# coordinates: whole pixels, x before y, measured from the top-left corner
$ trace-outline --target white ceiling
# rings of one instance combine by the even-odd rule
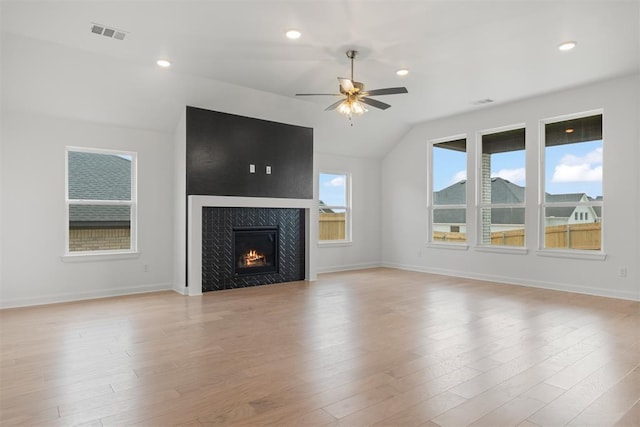
[[[351,155],[382,156],[412,124],[634,72],[640,69],[640,1],[495,1],[309,0],[287,1],[263,0],[203,1],[6,1],[2,1],[3,63],[3,108],[29,103],[42,105],[41,109],[60,110],[60,104],[40,102],[15,89],[19,80],[32,79],[30,87],[43,86],[37,93],[56,90],[48,86],[78,86],[75,91],[83,93],[82,80],[64,67],[83,68],[94,74],[103,73],[105,100],[102,107],[75,94],[79,118],[92,119],[90,112],[116,117],[121,110],[123,124],[173,132],[184,104],[196,105],[205,103],[207,82],[218,81],[283,96],[283,109],[298,109],[310,118],[293,120],[321,128],[322,151]],[[370,89],[405,85],[410,93],[376,98],[393,105],[386,111],[372,109],[362,118],[356,118],[354,131],[339,114],[322,110],[336,99],[329,97],[295,98],[294,93],[307,92],[335,93],[338,88],[336,77],[349,75],[349,62],[344,51],[353,48],[360,52],[355,64],[355,77]],[[89,32],[92,21],[129,32],[122,42]],[[164,77],[149,77],[143,70],[158,72],[154,61],[163,56],[174,62]],[[570,52],[558,52],[557,45],[564,40],[577,40],[577,48]],[[303,36],[294,42],[285,38],[284,31],[291,28],[301,29]],[[488,98],[496,100],[488,106],[476,106],[473,101]],[[395,76],[397,68],[410,68],[408,77]],[[136,75],[138,80],[126,81],[125,75]],[[349,145],[340,139],[349,132]],[[112,94],[120,90],[127,101]],[[244,111],[260,110],[259,104]],[[13,71],[9,62],[20,63]]]

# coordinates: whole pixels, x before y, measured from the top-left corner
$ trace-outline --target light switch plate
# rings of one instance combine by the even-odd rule
[[[249,167],[249,172],[253,174],[254,173],[256,172],[255,164],[250,164]]]

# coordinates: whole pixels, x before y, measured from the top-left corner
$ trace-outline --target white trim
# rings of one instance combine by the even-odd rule
[[[345,209],[345,239],[340,241],[326,240],[319,240],[319,243],[325,244],[342,243],[352,243],[352,220],[353,216],[352,207],[352,175],[350,172],[322,169],[324,170],[318,171],[318,201],[317,203],[318,215],[321,208],[319,203],[320,199],[320,175],[324,174],[329,175],[340,175],[345,176],[346,180],[345,187],[345,199],[347,206],[331,205],[323,205],[322,208],[337,209]]]
[[[440,209],[465,209],[465,220],[464,227],[468,230],[468,191],[465,195],[465,205],[458,204],[452,205],[433,205],[433,195],[434,191],[433,186],[434,177],[433,158],[433,151],[434,145],[464,139],[465,141],[465,169],[468,179],[468,163],[469,159],[468,150],[468,136],[466,133],[453,136],[433,139],[427,141],[427,183],[426,206],[427,210],[426,217],[427,218],[426,225],[427,245],[435,245],[440,246],[441,244],[433,240],[434,226],[433,221],[434,215],[434,211]],[[467,242],[469,236],[467,231]],[[461,247],[466,244],[460,244]]]
[[[0,301],[0,309],[59,303],[72,302],[86,300],[146,293],[173,290],[172,284],[168,283],[159,283],[157,284],[152,284],[101,290],[67,293],[56,295],[49,295],[25,298],[7,299]]]
[[[524,242],[523,247],[527,244],[526,221],[527,202],[526,193],[527,155],[526,122],[487,129],[476,132],[476,146],[477,148],[475,158],[476,184],[475,193],[476,203],[475,207],[476,211],[476,241],[478,244],[475,248],[488,248],[492,246],[482,244],[483,230],[483,219],[482,210],[487,209],[500,208],[523,209],[525,221],[522,225],[524,232]],[[512,152],[519,151],[523,151],[524,155],[525,181],[524,190],[524,201],[518,204],[512,203],[482,203],[484,186],[483,179],[483,162],[482,158],[483,150],[483,136],[495,134],[513,130],[519,130],[521,128],[525,134],[523,150],[512,150]],[[489,175],[491,181],[491,169]],[[495,224],[491,223],[490,228]],[[503,252],[507,254],[512,252]]]
[[[305,280],[314,280],[316,275],[314,261],[311,252],[310,218],[311,210],[317,208],[317,203],[312,199],[261,198],[257,197],[213,196],[189,195],[187,215],[188,220],[187,241],[188,254],[187,259],[188,284],[187,288],[189,296],[202,295],[202,208],[207,207],[247,207],[270,208],[297,208],[305,210]]]
[[[324,240],[322,241],[318,241],[318,242],[317,246],[321,248],[336,247],[346,247],[353,246],[353,242],[352,241],[342,240]]]
[[[65,193],[64,197],[65,203],[64,227],[65,233],[63,253],[62,257],[63,261],[69,261],[75,259],[81,255],[104,256],[109,255],[113,260],[115,255],[126,257],[129,254],[136,254],[138,249],[137,228],[137,222],[138,218],[137,211],[138,206],[137,193],[137,165],[138,153],[131,151],[116,150],[106,149],[70,146],[66,146],[64,151],[65,157]],[[68,161],[70,152],[79,152],[96,154],[115,155],[123,155],[131,157],[131,179],[130,200],[105,200],[69,199],[69,166]],[[130,249],[115,251],[91,251],[73,252],[69,251],[69,211],[71,205],[91,205],[114,206],[129,206],[130,221],[129,225],[130,239]],[[93,258],[93,260],[98,260],[98,258]]]
[[[610,290],[551,282],[527,280],[523,280],[520,278],[515,278],[496,275],[489,275],[474,273],[461,273],[458,271],[405,264],[383,262],[382,267],[433,274],[469,279],[474,280],[487,281],[509,285],[521,286],[559,291],[603,297],[614,298],[633,301],[640,301],[640,292],[636,292],[615,290]]]
[[[536,251],[536,255],[540,256],[558,258],[578,259],[585,260],[604,261],[607,256],[604,252],[598,251],[576,250],[577,249],[570,250],[548,249],[540,249]]]
[[[86,251],[76,253],[72,252],[61,256],[61,260],[64,262],[95,262],[111,260],[118,260],[139,258],[141,252],[135,251],[94,251],[90,252]]]
[[[479,245],[474,247],[474,250],[480,252],[486,252],[506,254],[514,254],[525,255],[528,253],[528,249],[526,247],[518,246],[514,246],[492,245],[493,246],[485,245]]]
[[[605,141],[604,128],[604,121],[605,117],[603,108],[540,119],[538,123],[538,190],[539,190],[537,207],[538,213],[538,231],[537,254],[543,256],[582,259],[605,259],[604,235],[605,231],[604,216],[604,201],[579,202],[568,202],[548,203],[546,200],[546,190],[545,186],[546,178],[546,124],[556,123],[571,120],[599,115],[601,115],[603,121],[602,138],[602,147],[604,152]],[[601,249],[595,257],[593,253],[586,256],[581,250],[563,250],[545,249],[545,234],[546,230],[545,223],[545,209],[549,207],[576,207],[579,206],[587,206],[592,207],[599,206],[601,209],[601,215],[599,220],[601,225]],[[603,177],[602,195],[604,200],[604,175]],[[569,256],[570,253],[575,253],[576,256]]]

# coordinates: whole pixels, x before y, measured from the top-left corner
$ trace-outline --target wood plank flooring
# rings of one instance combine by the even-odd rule
[[[382,268],[321,275],[317,283],[299,282],[209,293],[197,298],[166,292],[0,311],[0,425],[48,426],[215,426],[219,425],[338,426],[640,426],[640,303]]]

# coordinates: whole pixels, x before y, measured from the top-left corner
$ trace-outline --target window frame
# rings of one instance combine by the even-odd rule
[[[135,257],[139,254],[137,232],[138,228],[137,219],[138,204],[137,197],[137,153],[132,151],[117,150],[96,148],[72,146],[66,146],[64,151],[65,159],[65,186],[64,190],[65,210],[64,220],[65,234],[63,253],[62,257],[63,261],[76,261],[90,258],[91,260]],[[131,157],[131,196],[130,200],[111,200],[69,199],[69,152],[77,152],[108,155],[125,155]],[[130,206],[130,249],[76,251],[70,251],[69,245],[70,241],[70,229],[69,222],[71,206],[77,206],[80,205],[123,206]]]
[[[469,141],[467,133],[429,140],[427,143],[427,166],[428,170],[427,185],[427,237],[426,246],[466,250],[469,246],[469,192],[467,186],[465,197],[465,204],[457,204],[435,205],[434,200],[434,166],[433,162],[434,158],[433,151],[435,145],[465,139],[465,168],[467,175],[467,184],[468,186],[469,166]],[[433,236],[434,230],[434,212],[441,209],[465,209],[465,216],[466,240],[462,242],[438,241],[434,240]]]
[[[523,130],[525,134],[524,147],[523,151],[525,156],[525,178],[527,174],[526,160],[527,154],[526,122],[509,125],[478,131],[476,135],[476,144],[477,148],[476,155],[476,203],[477,234],[476,239],[476,249],[501,252],[527,252],[527,228],[526,219],[527,215],[526,178],[525,179],[525,185],[524,198],[522,203],[483,203],[483,163],[482,159],[483,151],[483,136],[516,130]],[[520,209],[524,209],[524,222],[523,224],[524,236],[523,246],[483,244],[483,232],[482,215],[483,209],[494,209],[492,208]]]
[[[539,163],[538,173],[539,177],[538,188],[539,192],[538,199],[538,223],[539,229],[537,254],[542,256],[561,257],[579,259],[605,260],[606,256],[605,250],[604,193],[604,162],[603,160],[602,199],[585,202],[546,202],[546,125],[555,123],[601,115],[602,119],[602,148],[604,157],[605,142],[604,109],[600,108],[581,112],[547,118],[539,120],[539,151],[538,155]],[[588,207],[592,208],[599,207],[601,212],[600,219],[600,250],[561,248],[545,248],[546,229],[545,224],[546,217],[545,212],[548,207]]]
[[[319,227],[319,218],[321,206],[320,203],[320,179],[321,175],[340,175],[345,177],[345,198],[346,206],[336,205],[322,205],[322,208],[333,209],[345,209],[345,239],[339,240],[320,240],[320,234],[318,231],[318,246],[326,247],[335,246],[348,246],[352,244],[352,219],[353,215],[352,210],[352,176],[350,172],[325,169],[323,169],[318,172],[318,186],[317,184],[318,194],[317,208],[318,218],[318,229]]]

